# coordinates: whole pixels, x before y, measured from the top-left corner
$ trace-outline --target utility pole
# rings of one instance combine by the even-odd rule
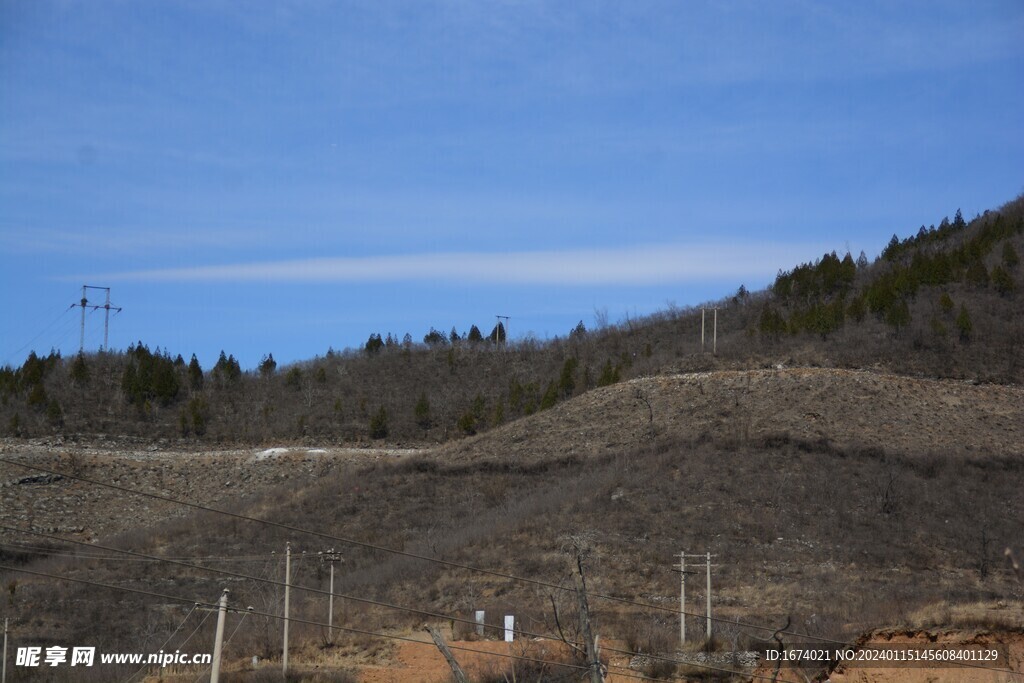
[[[124,309],[111,304],[110,297],[111,288],[107,287],[83,285],[82,290],[82,299],[77,303],[72,305],[72,307],[81,307],[80,353],[84,353],[85,331],[85,325],[86,309],[90,308],[94,310],[105,309],[104,334],[104,342],[101,350],[106,351],[109,349],[109,323],[110,311],[114,309],[115,313],[119,313]],[[105,302],[103,305],[93,304],[87,299],[87,290],[90,289],[100,290],[105,291]]]
[[[0,673],[0,683],[6,683],[7,654],[8,634],[8,618],[4,618],[3,646],[3,650],[2,673]]]
[[[329,605],[328,628],[328,643],[333,645],[333,639],[334,587],[334,581],[335,563],[339,561],[344,561],[339,553],[337,553],[333,547],[330,550],[320,553],[322,563],[325,561],[330,563],[330,582]]]
[[[284,609],[283,645],[282,668],[283,675],[287,678],[288,667],[289,631],[289,620],[290,614],[289,610],[290,602],[290,575],[291,553],[290,542],[286,544],[286,565],[285,586]]]
[[[685,557],[705,559],[706,564],[706,616],[707,620],[706,633],[707,638],[711,638],[711,626],[712,622],[711,613],[711,564],[710,560],[712,556],[709,552],[705,554],[694,554],[688,555],[684,552],[680,552],[679,568],[674,570],[680,572],[680,640],[683,645],[686,641],[685,621],[687,616],[685,595],[686,579],[687,574],[698,574],[699,572],[685,570]]]
[[[215,641],[211,671],[210,683],[219,683],[220,668],[223,645],[223,639],[225,620],[229,590],[225,588],[222,593],[219,602]]]
[[[685,552],[680,552],[680,578],[681,582],[680,597],[680,643],[685,645],[686,637],[686,629],[685,584],[686,580],[685,559]]]
[[[714,310],[713,338],[713,355],[717,355],[717,313],[718,309],[717,306]]]
[[[425,630],[430,634],[435,644],[451,668],[454,678],[457,683],[469,683],[469,680],[463,670],[445,642],[443,637],[439,631],[435,628],[427,626]]]
[[[582,564],[582,556],[577,552],[578,583],[577,592],[580,616],[580,623],[587,657],[591,683],[604,683],[604,677],[600,661],[596,637],[593,635],[586,592],[586,587]]]
[[[712,634],[711,600],[711,553],[707,551],[706,560],[707,581],[706,596],[707,626],[706,631],[707,640],[710,642]]]

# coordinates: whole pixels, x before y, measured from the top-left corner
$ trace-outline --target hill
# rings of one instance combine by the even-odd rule
[[[253,605],[225,652],[237,680],[265,680],[270,669],[246,672],[253,655],[274,661],[281,655],[282,549],[293,544],[292,593],[292,660],[306,680],[383,680],[428,667],[396,641],[349,630],[329,639],[322,626],[330,572],[320,553],[338,548],[346,559],[336,579],[335,625],[422,642],[424,624],[441,625],[464,646],[479,638],[470,624],[476,609],[486,609],[492,636],[503,614],[513,614],[528,633],[577,638],[572,573],[576,553],[584,554],[593,617],[614,667],[627,666],[639,652],[677,658],[678,553],[713,553],[714,650],[754,650],[788,620],[787,636],[849,641],[877,629],[957,628],[1019,631],[1024,582],[1003,553],[1019,557],[1024,500],[1024,391],[1021,387],[1021,268],[1012,258],[1024,241],[1024,199],[970,221],[954,220],[891,244],[874,264],[834,255],[781,272],[770,291],[738,294],[719,302],[719,354],[699,353],[699,310],[676,310],[551,340],[495,345],[484,340],[382,345],[316,359],[289,369],[242,372],[229,356],[206,374],[141,345],[123,353],[78,358],[34,357],[2,374],[3,411],[12,435],[0,442],[0,561],[6,594],[0,610],[15,626],[15,643],[90,643],[109,651],[185,649],[184,630],[212,643],[212,620],[200,623],[189,609],[230,585],[232,605]],[[564,666],[543,671],[505,661],[473,674],[478,679],[572,680],[580,660],[560,646],[542,652]],[[537,655],[540,645],[526,637],[504,654]],[[196,680],[198,669],[162,672],[164,680]],[[668,668],[688,676],[713,674],[693,663]],[[699,575],[688,588],[696,602],[705,597]],[[706,626],[697,613],[687,619],[691,635]],[[84,586],[19,570],[93,582]],[[232,515],[180,505],[176,500],[217,508]],[[162,558],[125,557],[111,547]],[[89,672],[95,680],[110,680],[108,670]],[[644,673],[667,673],[648,660]]]
[[[269,355],[258,369],[243,372],[233,357],[224,353],[213,369],[140,342],[125,351],[68,358],[31,354],[20,368],[0,368],[0,425],[8,436],[83,438],[112,435],[204,444],[338,444],[381,440],[427,444],[472,435],[546,408],[595,388],[664,371],[691,372],[726,367],[741,369],[788,364],[850,368],[873,367],[924,377],[979,379],[986,382],[1019,383],[1024,379],[1024,289],[1019,255],[1024,251],[1024,197],[966,223],[958,214],[901,241],[895,236],[875,262],[832,254],[781,272],[770,290],[751,293],[741,286],[735,295],[707,304],[719,308],[717,359],[701,352],[699,308],[669,309],[648,317],[587,330],[582,322],[564,336],[545,341],[529,339],[498,343],[477,331],[441,333],[430,329],[422,343],[371,333],[364,348],[337,352],[279,369]]]

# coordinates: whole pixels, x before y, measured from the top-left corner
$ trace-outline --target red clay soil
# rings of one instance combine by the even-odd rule
[[[359,683],[449,683],[452,679],[452,672],[441,654],[424,633],[422,644],[406,642],[398,646],[393,662],[386,665],[366,665],[358,668]],[[496,674],[508,668],[513,660],[496,654],[548,660],[563,660],[565,652],[560,644],[547,641],[522,640],[511,643],[496,641],[459,641],[449,642],[449,646],[462,667],[471,677],[492,672]],[[637,679],[616,675],[614,671],[625,671],[629,659],[625,657],[617,657],[608,661],[614,669],[606,679],[607,683],[627,683]]]

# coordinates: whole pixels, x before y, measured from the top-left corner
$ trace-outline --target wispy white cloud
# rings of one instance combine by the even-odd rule
[[[773,275],[780,268],[818,256],[826,250],[823,245],[807,244],[751,243],[747,242],[692,245],[650,245],[612,249],[553,250],[525,252],[470,252],[428,253],[355,257],[329,257],[92,274],[107,281],[184,282],[241,282],[260,281],[288,283],[409,281],[414,282],[582,286],[597,285],[647,285],[717,279],[739,280]]]

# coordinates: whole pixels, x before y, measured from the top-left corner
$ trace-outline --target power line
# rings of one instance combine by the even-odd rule
[[[274,562],[283,561],[284,557],[278,557],[273,554],[229,557],[202,556],[186,557],[155,557],[151,559],[141,558],[129,558],[112,555],[104,555],[84,553],[61,552],[51,548],[8,542],[0,542],[0,546],[31,554],[45,555],[47,557],[63,557],[81,559],[118,561],[127,562],[162,562],[167,560],[232,562]],[[77,543],[73,540],[56,537],[51,537],[61,542],[68,543]],[[90,543],[84,545],[98,548],[101,547]]]
[[[16,571],[59,580],[63,580],[179,601],[188,601],[183,598],[146,591],[57,575],[20,568],[9,567],[0,565],[0,570]],[[698,662],[677,659],[660,655],[636,652],[608,647],[603,647],[606,651],[629,656],[644,656],[652,659],[724,673],[744,675],[742,672]],[[403,607],[369,599],[339,594],[341,598],[452,621],[476,625],[475,621],[413,608]],[[422,644],[427,644],[422,641],[379,633],[296,618],[288,616],[289,621],[360,634],[400,640]],[[479,654],[498,656],[589,670],[589,666],[574,665],[498,653],[490,653],[460,646],[449,645],[450,648]],[[184,565],[192,568],[224,574],[228,576],[277,585],[284,585],[274,580],[248,576],[213,568]],[[960,662],[964,667],[985,670],[1017,676],[1024,676],[1024,672],[1021,672],[966,662]],[[515,629],[521,635],[572,644],[562,638]],[[283,616],[255,611],[250,608],[245,613],[282,620],[287,618]],[[322,594],[327,594],[324,590],[296,585],[295,589]],[[183,647],[205,622],[212,610],[179,648]],[[198,607],[214,607],[213,603],[195,602],[193,610]],[[771,680],[775,679],[764,675],[750,674],[752,678]],[[110,550],[132,554],[139,554],[131,551],[110,548]],[[658,680],[643,676],[631,676],[643,680]],[[0,525],[0,528],[22,531],[17,529]],[[46,535],[39,532],[27,532],[38,535]],[[229,611],[242,612],[237,607]],[[776,634],[784,633],[784,630],[775,630]],[[231,636],[238,630],[241,621]],[[692,680],[684,676],[682,680]],[[616,675],[630,676],[624,673]],[[71,541],[77,543],[85,542]]]
[[[19,572],[52,579],[72,582],[97,587],[128,592],[180,602],[194,602],[186,598],[119,586],[31,570],[0,565],[0,570]],[[449,645],[450,649],[486,656],[491,656],[571,668],[589,671],[589,667],[570,663],[547,660],[520,655],[492,652],[459,646]],[[433,644],[407,637],[335,625],[331,628],[356,634],[395,640],[433,647]],[[313,626],[327,628],[328,624],[289,616],[288,621]],[[285,616],[252,610],[245,610],[248,614],[280,620],[284,620]],[[661,680],[638,674],[622,672],[619,676],[651,681]],[[214,603],[195,602],[199,607],[219,607]],[[241,612],[238,608],[232,608],[228,611]],[[683,676],[678,676],[684,680],[694,680]],[[625,667],[615,666],[617,670]]]
[[[178,626],[164,642],[158,650],[162,651],[184,625],[198,607],[198,605],[193,605],[193,606],[186,615],[184,619],[180,622]],[[140,673],[145,670],[147,665],[145,665],[128,677],[125,681],[125,683],[129,683],[133,679]]]
[[[475,572],[570,593],[575,589],[545,581],[518,576],[494,570],[482,568],[377,545],[353,539],[301,528],[291,525],[253,517],[152,493],[145,492],[114,484],[0,457],[0,462],[42,472],[57,475],[95,485],[233,518],[262,524],[288,531],[315,536],[360,547]],[[797,636],[805,639],[846,646],[847,642],[788,630],[779,631],[774,628],[721,617],[712,617],[712,620],[767,632]],[[618,603],[680,615],[680,609],[598,593],[589,593],[592,597]],[[686,612],[688,616],[706,618],[703,614]]]
[[[288,583],[268,578],[258,577],[210,567],[204,567],[170,559],[157,557],[134,551],[98,545],[76,540],[62,538],[39,532],[0,524],[0,529],[38,536],[52,540],[88,546],[141,558],[214,573],[255,582],[287,587]],[[367,598],[343,594],[329,593],[321,589],[306,586],[294,585],[295,589],[318,594],[336,596],[348,600],[448,621],[476,625],[475,621],[460,617],[397,605]],[[687,662],[671,658],[653,655],[646,656],[676,663],[690,664],[697,667],[726,673],[743,674],[740,672],[704,664]],[[520,634],[530,637],[568,643],[563,637],[546,634],[540,634],[518,629]],[[607,651],[630,656],[642,655],[643,653],[606,647]],[[579,646],[578,642],[570,645]]]

